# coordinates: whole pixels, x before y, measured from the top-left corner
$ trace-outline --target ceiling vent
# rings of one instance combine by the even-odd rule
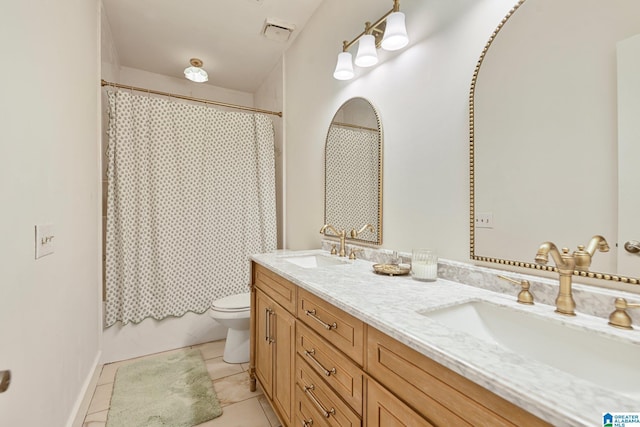
[[[275,19],[269,18],[265,21],[265,25],[263,29],[263,34],[267,39],[276,41],[281,42],[285,42],[289,40],[291,34],[295,29],[295,25],[286,23],[282,21]]]

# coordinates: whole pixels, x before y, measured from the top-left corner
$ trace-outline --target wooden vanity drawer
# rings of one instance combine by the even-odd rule
[[[363,371],[348,358],[334,349],[324,340],[311,330],[302,324],[298,322],[296,333],[296,349],[301,358],[328,383],[357,414],[362,415],[363,379]]]
[[[295,315],[296,301],[296,294],[297,286],[273,272],[258,264],[253,261],[252,266],[253,284],[257,287],[288,311]]]
[[[368,377],[367,384],[367,427],[435,427],[385,389]]]
[[[329,426],[344,427],[357,427],[362,425],[361,418],[345,403],[338,396],[324,381],[314,370],[310,368],[299,354],[296,361],[296,383],[300,393],[300,399],[306,402],[305,407],[313,409],[313,413],[312,418],[323,418]],[[300,404],[296,404],[296,408],[300,408]]]
[[[313,407],[313,403],[309,400],[300,386],[296,384],[295,389],[295,426],[314,427],[331,427],[324,416],[319,415]]]
[[[368,327],[367,363],[368,373],[416,411],[435,425],[468,425],[494,427],[499,426],[550,426],[547,423],[480,386],[373,328]]]
[[[362,366],[364,359],[364,323],[327,302],[303,289],[299,289],[298,296],[298,319],[302,321],[309,327],[349,357],[359,365]]]

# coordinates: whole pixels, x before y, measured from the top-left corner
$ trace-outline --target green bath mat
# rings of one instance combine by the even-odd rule
[[[106,427],[191,427],[205,422],[221,415],[222,411],[206,367],[199,350],[191,349],[142,360],[119,368],[116,375]]]

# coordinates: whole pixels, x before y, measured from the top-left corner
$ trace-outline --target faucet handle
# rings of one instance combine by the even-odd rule
[[[335,244],[333,244],[330,252],[331,255],[337,255],[337,249]]]
[[[627,308],[640,308],[640,304],[633,303],[629,303],[623,298],[615,298],[615,310],[610,314],[608,324],[612,326],[624,329],[633,329],[632,324],[632,320],[626,311]]]
[[[358,249],[352,248],[349,255],[349,259],[351,260],[355,260],[356,258],[356,253],[359,252],[364,252],[364,249]]]
[[[518,280],[504,276],[498,275],[497,277],[499,278],[521,286],[521,291],[519,292],[517,302],[522,304],[533,305],[534,303],[534,298],[533,294],[529,291],[530,285],[529,280]]]

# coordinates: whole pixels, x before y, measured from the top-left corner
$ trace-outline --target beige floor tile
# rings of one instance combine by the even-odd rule
[[[203,359],[207,360],[210,359],[220,357],[224,354],[225,339],[217,341],[201,344],[191,347],[200,349],[202,353]]]
[[[101,411],[96,413],[87,415],[81,427],[105,427],[106,425],[107,415],[108,411]]]
[[[243,370],[244,371],[248,371],[249,369],[249,365],[248,363],[244,363],[242,364],[241,365],[241,366]]]
[[[257,397],[258,400],[266,416],[270,423],[270,427],[281,427],[281,423],[267,399],[266,396],[262,395]]]
[[[220,402],[223,407],[255,397],[262,395],[262,391],[251,392],[249,389],[249,377],[247,372],[240,373],[214,381],[214,387]]]
[[[98,385],[106,384],[114,382],[116,373],[118,368],[132,362],[128,360],[125,361],[115,362],[103,365],[102,371],[98,381]]]
[[[97,413],[88,414],[85,418],[85,423],[90,422],[106,422],[107,420],[108,410],[103,410],[105,411],[95,412]]]
[[[256,398],[251,398],[240,402],[223,407],[223,413],[220,417],[199,425],[195,427],[272,427],[264,413],[261,405]]]
[[[108,410],[110,406],[110,401],[112,392],[113,384],[105,384],[97,386],[93,395],[87,414],[93,414],[102,411]]]
[[[222,357],[215,358],[206,360],[207,369],[212,380],[220,379],[225,377],[243,372],[242,367],[238,364],[231,364],[224,362]]]

